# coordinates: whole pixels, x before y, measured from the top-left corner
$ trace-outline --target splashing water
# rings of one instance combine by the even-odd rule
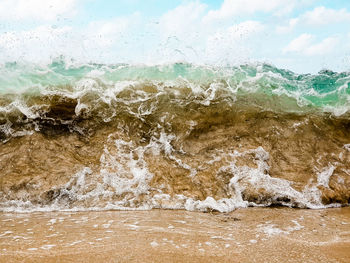
[[[126,65],[76,64],[57,60],[46,66],[15,63],[0,65],[0,138],[2,142],[0,160],[1,175],[0,186],[0,209],[4,211],[119,209],[141,209],[162,208],[228,212],[238,207],[279,205],[308,208],[322,208],[349,204],[350,196],[350,140],[350,74],[322,71],[316,75],[300,75],[265,64],[260,64],[221,68],[178,63],[158,66]]]

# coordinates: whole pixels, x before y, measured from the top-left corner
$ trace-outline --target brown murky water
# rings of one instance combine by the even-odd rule
[[[205,112],[189,121],[190,116],[180,112],[172,121],[172,130],[167,131],[163,128],[157,128],[157,121],[132,119],[125,126],[121,126],[122,119],[101,127],[87,137],[68,132],[51,136],[36,132],[31,135],[15,138],[0,146],[0,203],[4,210],[37,210],[43,208],[47,210],[80,209],[96,208],[100,209],[139,208],[180,208],[190,210],[206,210],[231,211],[236,207],[259,204],[318,208],[329,204],[348,205],[350,198],[350,164],[349,131],[347,119],[336,119],[324,116],[277,115],[276,113],[241,112],[237,110],[230,113],[212,107],[199,109]],[[209,204],[208,197],[220,204]],[[197,124],[190,129],[191,121]]]
[[[29,213],[0,213],[0,262],[341,262],[348,263],[350,256],[350,208],[341,208],[322,210],[310,210],[283,208],[251,208],[239,209],[230,213],[202,213],[177,210],[125,211]]]

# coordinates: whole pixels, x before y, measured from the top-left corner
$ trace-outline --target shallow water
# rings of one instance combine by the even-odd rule
[[[230,213],[199,213],[184,211],[155,210],[149,211],[115,211],[93,212],[9,213],[0,213],[0,262],[94,262],[99,261],[112,262],[275,262],[348,262],[350,255],[350,208],[314,210],[279,208],[251,208],[249,209],[240,209]]]

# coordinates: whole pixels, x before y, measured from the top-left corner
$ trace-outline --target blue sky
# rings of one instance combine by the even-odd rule
[[[157,64],[183,61],[197,64],[232,65],[245,63],[266,62],[301,73],[316,72],[324,68],[340,71],[350,71],[350,0],[225,0],[221,1],[207,0],[174,0],[170,1],[158,0],[0,0],[0,62],[23,60],[38,63],[46,63],[52,59],[61,55],[83,62],[112,63],[126,62],[131,63]]]

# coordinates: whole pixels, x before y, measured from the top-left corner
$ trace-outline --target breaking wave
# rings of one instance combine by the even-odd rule
[[[0,211],[139,209],[162,208],[228,212],[238,207],[279,205],[306,208],[320,208],[348,205],[350,199],[350,73],[338,73],[325,70],[316,75],[300,75],[265,64],[244,65],[237,67],[219,68],[179,63],[159,66],[86,64],[82,66],[57,60],[46,66],[12,63],[0,65]]]

